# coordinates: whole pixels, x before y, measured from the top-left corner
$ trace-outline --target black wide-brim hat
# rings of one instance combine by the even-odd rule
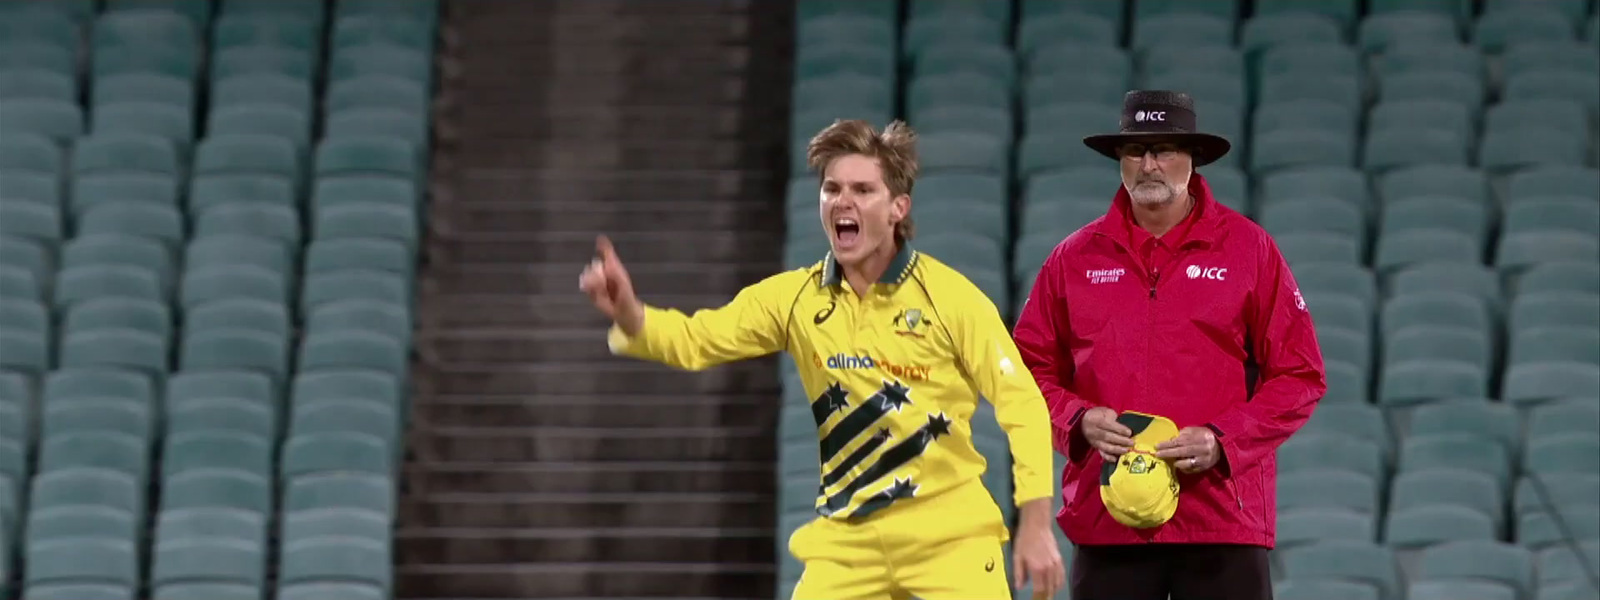
[[[1193,157],[1194,166],[1202,166],[1220,159],[1230,151],[1231,143],[1221,136],[1197,131],[1197,119],[1192,98],[1186,93],[1164,90],[1132,90],[1125,95],[1119,133],[1086,136],[1083,140],[1085,145],[1107,157],[1120,160],[1117,149],[1124,144],[1133,143],[1150,144],[1164,142],[1174,142],[1189,149]]]

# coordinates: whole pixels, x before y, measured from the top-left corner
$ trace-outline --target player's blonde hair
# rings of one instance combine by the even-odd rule
[[[860,154],[877,160],[891,198],[911,194],[918,169],[918,162],[915,144],[917,135],[907,124],[899,120],[893,121],[880,133],[864,120],[846,119],[836,121],[813,137],[807,148],[807,165],[818,174],[819,180],[824,176],[826,167],[838,158],[849,155]],[[896,243],[903,243],[914,236],[914,224],[909,214],[895,226]]]

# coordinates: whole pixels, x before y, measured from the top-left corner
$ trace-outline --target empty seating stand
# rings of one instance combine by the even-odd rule
[[[1326,2],[1075,0],[845,2],[798,0],[786,269],[812,264],[828,249],[815,209],[819,179],[804,164],[804,142],[835,119],[905,120],[919,131],[922,171],[913,197],[919,249],[950,262],[980,286],[1007,316],[1014,319],[1045,256],[1068,235],[1105,213],[1120,181],[1116,166],[1081,146],[1081,136],[1115,129],[1123,93],[1134,88],[1179,89],[1196,97],[1201,127],[1228,137],[1235,148],[1226,159],[1200,169],[1222,203],[1262,224],[1288,258],[1317,323],[1331,389],[1309,425],[1280,449],[1278,587],[1285,599],[1595,598],[1600,524],[1593,486],[1600,478],[1600,300],[1600,64],[1594,1],[1336,0]],[[810,517],[815,481],[814,429],[798,387],[787,388],[780,446],[780,541]],[[1006,442],[996,429],[978,443],[990,460],[988,483],[1002,505],[1008,493]],[[787,597],[799,565],[784,564],[777,598]]]
[[[118,0],[37,0],[0,3],[0,322],[0,598],[205,600],[391,597],[391,532],[406,420],[413,272],[425,199],[436,4],[435,0]]]

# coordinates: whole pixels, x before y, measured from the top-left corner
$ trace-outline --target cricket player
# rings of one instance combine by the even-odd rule
[[[980,480],[987,464],[972,442],[970,420],[981,395],[991,402],[1013,452],[1014,499],[1020,514],[1013,559],[1018,589],[1031,581],[1036,597],[1049,597],[1064,585],[1065,570],[1052,533],[1053,460],[1049,414],[1043,398],[992,301],[961,273],[912,247],[911,192],[917,169],[914,131],[897,120],[880,133],[863,121],[843,120],[823,129],[808,145],[808,165],[820,175],[819,213],[832,250],[814,264],[772,275],[742,290],[726,305],[692,313],[646,305],[635,294],[625,268],[605,236],[598,239],[598,257],[581,273],[580,287],[613,323],[607,340],[613,353],[693,371],[785,350],[795,359],[818,428],[819,480],[815,519],[792,534],[788,548],[806,567],[792,597],[796,600],[908,599],[961,600],[1010,598],[1001,549],[1012,536],[996,503]]]

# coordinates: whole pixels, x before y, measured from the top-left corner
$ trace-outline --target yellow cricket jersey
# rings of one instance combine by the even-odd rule
[[[852,291],[831,255],[811,266],[778,273],[743,289],[729,304],[688,315],[676,310],[647,307],[642,331],[631,340],[613,325],[608,340],[613,353],[650,360],[686,370],[700,370],[726,362],[786,351],[795,359],[818,429],[821,482],[817,513],[833,519],[857,519],[882,510],[903,499],[930,497],[980,477],[987,464],[972,443],[970,420],[981,395],[989,399],[1011,443],[1016,504],[1053,495],[1051,429],[1046,402],[1022,360],[993,302],[962,274],[940,262],[906,246],[864,298]]]

